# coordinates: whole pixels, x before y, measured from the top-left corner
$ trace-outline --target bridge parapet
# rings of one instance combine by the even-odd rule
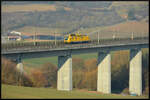
[[[62,41],[57,41],[57,45],[55,45],[54,41],[42,42],[36,42],[36,44],[33,42],[20,42],[6,43],[2,44],[2,51],[20,50],[26,50],[41,49],[47,49],[62,48],[72,48],[76,47],[80,48],[93,46],[102,45],[106,45],[121,44],[135,43],[142,42],[148,42],[148,37],[145,37],[141,38],[136,38],[133,40],[129,39],[131,38],[127,38],[119,39],[121,38],[109,39],[101,39],[98,43],[97,40],[92,40],[90,43],[86,44],[88,43],[84,44],[64,44],[64,42]]]

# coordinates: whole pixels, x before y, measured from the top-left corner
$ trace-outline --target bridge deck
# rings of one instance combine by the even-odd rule
[[[37,43],[36,45],[26,44],[19,44],[15,43],[17,44],[12,44],[8,45],[6,44],[2,45],[2,54],[16,53],[27,52],[45,51],[58,50],[76,49],[87,48],[101,47],[110,46],[128,45],[131,44],[131,45],[134,44],[139,44],[148,43],[148,38],[146,38],[138,39],[140,38],[132,40],[131,39],[111,40],[100,40],[99,44],[96,39],[96,41],[91,41],[91,43],[75,44],[64,44],[63,41],[59,41],[56,45],[53,43],[44,43],[46,44],[42,43],[44,44]]]

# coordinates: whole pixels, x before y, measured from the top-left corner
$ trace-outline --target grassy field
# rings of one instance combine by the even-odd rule
[[[57,65],[57,57],[47,57],[43,58],[39,58],[29,59],[25,59],[23,60],[23,64],[24,64],[31,67],[37,67],[37,68],[44,64],[48,62],[50,62],[56,65]]]
[[[28,72],[26,73],[30,74],[30,71],[35,68],[39,68],[43,66],[44,64],[49,62],[55,65],[56,67],[58,64],[58,57],[56,56],[52,57],[39,58],[27,59],[23,59],[23,63],[25,72]],[[89,53],[91,54],[86,54],[72,55],[72,59],[75,58],[80,58],[84,60],[92,59],[93,58],[97,58],[97,53]]]
[[[49,88],[36,88],[26,87],[16,86],[6,85],[2,84],[1,87],[2,85],[1,93],[2,99],[4,99],[9,98],[7,99],[13,98],[11,99],[17,98],[15,99],[20,98],[20,99],[23,98],[39,98],[37,99],[42,98],[85,98],[83,99],[90,98],[94,98],[107,99],[105,98],[112,99],[130,99],[128,98],[135,99],[146,99],[149,97],[147,96],[132,96],[126,95],[126,96],[115,94],[103,94],[98,92],[90,91],[83,91],[75,89],[74,89],[71,91],[58,91],[57,89]]]
[[[58,57],[54,56],[55,57],[50,57],[40,58],[28,59],[24,59],[23,62],[24,65],[29,67],[33,67],[37,68],[44,64],[48,62],[52,63],[57,66],[58,59],[57,61]],[[93,58],[97,58],[97,53],[89,53],[91,54],[86,54],[72,55],[72,58],[83,58],[81,59],[85,60]]]

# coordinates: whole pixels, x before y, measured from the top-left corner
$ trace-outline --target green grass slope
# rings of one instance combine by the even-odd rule
[[[23,60],[23,63],[25,66],[37,68],[44,64],[48,62],[52,63],[57,66],[58,59],[55,55],[54,57],[48,57],[40,58],[26,59]],[[72,55],[73,58],[83,58],[81,59],[85,60],[93,58],[97,58],[97,53],[93,53],[87,54],[88,53],[84,54]]]
[[[99,98],[103,99],[107,98],[112,99],[116,98],[117,99],[121,98],[125,99],[129,98],[134,99],[143,99],[141,98],[145,99],[149,97],[147,96],[128,96],[128,95],[126,96],[110,94],[103,94],[96,92],[91,92],[91,93],[87,91],[74,90],[70,91],[58,91],[57,89],[47,88],[36,88],[26,87],[16,86],[6,85],[2,84],[1,95],[2,95],[2,99],[10,98],[8,99],[13,98],[13,99],[16,98]]]

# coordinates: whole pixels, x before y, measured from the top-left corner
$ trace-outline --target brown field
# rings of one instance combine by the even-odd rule
[[[56,5],[52,4],[54,5],[50,4],[52,5],[48,4],[27,4],[25,5],[2,5],[2,12],[11,12],[26,11],[48,11],[48,10],[52,11],[56,11]],[[64,10],[69,11],[71,10],[71,8],[65,7],[64,6]]]
[[[114,31],[129,32],[142,33],[142,32],[147,33],[149,32],[149,24],[145,22],[132,21],[128,21],[120,24],[118,24],[108,27],[104,28],[104,30]]]
[[[2,5],[2,12],[11,12],[24,11],[44,11],[48,10],[52,11],[56,11],[56,6],[55,5],[43,4],[29,4],[25,5]]]
[[[122,1],[120,2],[116,1],[115,3],[114,1],[110,7],[115,6],[127,6],[125,5],[130,6],[128,5],[132,6],[145,5],[149,4],[148,3],[147,1]]]
[[[139,37],[148,36],[149,30],[149,24],[144,21],[139,21],[141,22],[135,21],[128,21],[126,22],[125,22],[118,24],[110,26],[101,27],[97,27],[89,28],[82,30],[78,30],[78,32],[82,34],[87,34],[91,36],[89,37],[97,38],[97,34],[96,33],[92,33],[92,32],[99,31],[100,33],[100,39],[101,37],[104,38],[112,38],[115,33],[116,35],[116,37],[131,37],[133,31],[134,35],[134,36]],[[35,30],[37,35],[54,35],[54,30],[56,30],[56,36],[61,36],[60,32],[62,32],[66,30],[64,29],[54,29],[42,27],[36,27],[38,28],[32,27],[26,26],[28,27],[24,27],[17,30],[17,31],[21,32],[24,35],[35,35]],[[74,33],[76,33],[75,31]]]
[[[135,37],[139,37],[148,36],[149,34],[149,24],[143,21],[137,22],[139,21],[128,21],[126,22],[125,22],[118,24],[110,26],[100,27],[96,27],[85,29],[81,31],[82,30],[78,30],[79,33],[85,33],[89,35],[90,37],[97,38],[97,34],[93,32],[95,32],[98,31],[100,35],[99,34],[100,38],[112,38],[115,33],[116,37],[123,38],[127,37],[131,37],[132,33],[132,31]],[[75,31],[74,33],[76,33]]]
[[[117,12],[122,18],[122,14],[125,15],[128,13],[129,9],[131,9],[133,7],[137,9],[141,9],[140,6],[143,6],[141,5],[146,6],[148,5],[148,2],[146,1],[125,1],[117,2],[119,1],[114,1],[111,6],[108,7],[108,9],[112,9],[113,7],[117,7],[118,8]]]
[[[59,29],[54,29],[53,27],[53,29],[45,27],[34,27],[30,26],[26,26],[21,28],[20,28],[15,31],[17,31],[22,33],[22,35],[31,36],[32,35],[36,35],[34,34],[39,35],[50,35],[55,36],[53,35],[59,36],[63,35],[59,33],[62,32],[62,29],[57,30]],[[54,34],[55,31],[56,34]],[[35,32],[36,32],[36,33],[35,34]]]

